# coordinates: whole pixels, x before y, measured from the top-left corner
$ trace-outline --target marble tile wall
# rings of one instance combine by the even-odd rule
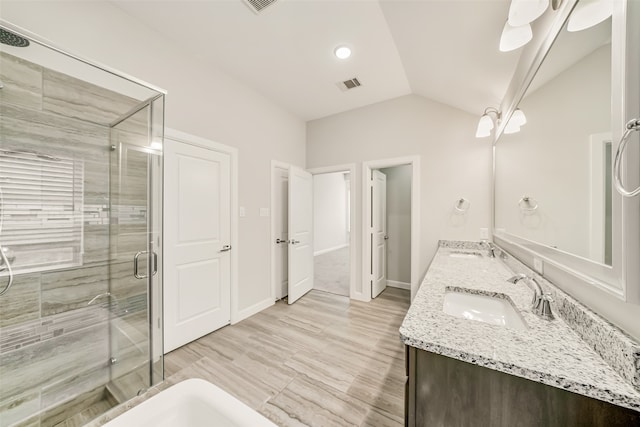
[[[117,234],[119,249],[126,256],[114,257],[110,239],[111,224],[109,211],[111,170],[110,163],[112,141],[109,124],[135,107],[138,101],[7,54],[0,51],[0,80],[5,84],[0,93],[0,148],[24,151],[28,150],[82,161],[84,167],[83,190],[83,266],[77,268],[16,275],[13,287],[0,301],[0,425],[10,425],[21,420],[27,420],[25,425],[48,425],[40,414],[34,422],[31,416],[35,413],[53,413],[55,421],[64,417],[55,409],[61,402],[90,401],[101,393],[97,389],[109,381],[111,373],[109,362],[111,351],[109,312],[146,318],[146,287],[132,277],[132,252],[145,249],[146,231],[146,204],[139,201],[147,196],[130,190],[117,209],[122,218],[114,233],[121,233],[120,227],[129,227],[129,233]],[[142,111],[125,128],[129,138],[141,137],[146,117]],[[88,308],[87,303],[94,297],[109,290],[114,294],[118,303],[103,301]],[[136,345],[119,337],[120,343],[136,361],[141,357]],[[129,174],[135,176],[146,175],[146,164],[129,162]],[[110,274],[114,276],[114,283],[108,283]],[[142,340],[141,347],[146,347],[146,341]],[[137,184],[136,190],[142,190],[142,186]],[[119,262],[110,266],[114,258]]]

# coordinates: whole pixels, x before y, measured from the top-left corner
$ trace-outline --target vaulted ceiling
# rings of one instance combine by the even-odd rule
[[[113,0],[120,8],[198,57],[202,61],[223,69],[277,104],[304,120],[311,120],[392,98],[412,93],[479,115],[486,106],[497,105],[504,95],[519,55],[518,51],[504,53],[498,52],[498,43],[509,5],[507,0],[279,0],[256,14],[243,0]],[[336,47],[344,44],[352,48],[352,56],[345,60],[336,59],[333,52]],[[363,86],[345,92],[338,83],[356,76]]]

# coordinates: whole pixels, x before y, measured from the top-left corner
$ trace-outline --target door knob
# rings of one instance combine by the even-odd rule
[[[220,252],[226,252],[231,250],[232,249],[231,245],[225,245],[221,248]]]
[[[384,237],[384,240],[388,240],[389,238],[388,234],[387,236],[386,234]]]
[[[276,238],[276,243],[278,244],[283,243],[287,243],[287,240],[283,240],[278,238],[277,240]]]
[[[288,242],[292,244],[296,244],[300,243],[300,241],[293,239]]]

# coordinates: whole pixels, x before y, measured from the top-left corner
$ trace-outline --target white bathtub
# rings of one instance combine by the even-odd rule
[[[237,399],[216,386],[202,379],[188,379],[170,387],[107,423],[104,427],[136,427],[140,426],[169,427],[242,427],[277,427],[273,423]]]

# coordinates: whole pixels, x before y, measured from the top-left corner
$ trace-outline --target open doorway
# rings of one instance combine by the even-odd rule
[[[319,168],[308,171],[303,171],[282,162],[272,161],[271,194],[272,217],[271,246],[272,271],[271,280],[274,300],[285,299],[291,303],[291,272],[297,268],[310,277],[313,289],[318,289],[314,282],[315,258],[325,254],[338,259],[331,261],[318,258],[320,271],[328,271],[331,264],[340,264],[340,278],[333,278],[326,274],[320,273],[319,277],[329,282],[338,282],[340,286],[339,291],[324,288],[320,285],[323,290],[354,298],[358,296],[356,292],[356,264],[354,250],[356,243],[355,234],[352,230],[356,221],[355,208],[355,184],[353,179],[356,169],[355,164],[341,165]],[[309,194],[309,212],[313,224],[324,221],[331,215],[341,218],[342,229],[338,228],[331,230],[344,238],[337,243],[320,232],[315,232],[311,226],[311,245],[308,265],[306,255],[303,263],[291,261],[292,250],[306,246],[293,233],[291,226],[299,221],[293,221],[291,214],[302,210],[300,205],[296,210],[291,204],[292,199],[301,199],[293,194],[294,187],[291,182],[293,168],[298,171],[295,175],[306,174],[312,178]],[[332,175],[328,179],[340,183],[340,188],[335,191],[340,195],[339,207],[325,205],[332,213],[315,212],[313,196],[316,176],[320,177],[317,182],[325,180],[323,175]],[[344,275],[347,271],[346,292]],[[320,240],[316,246],[316,239]],[[347,263],[347,270],[343,267]],[[336,209],[339,213],[335,214]]]
[[[363,289],[368,291],[371,298],[375,298],[385,290],[387,286],[411,290],[413,298],[418,287],[419,227],[419,157],[409,157],[405,158],[363,162]]]
[[[410,290],[411,278],[411,182],[412,168],[410,164],[392,167],[377,170],[386,176],[386,194],[385,198],[386,226],[386,243],[385,248],[387,286],[395,287]]]
[[[349,171],[343,171],[313,175],[314,219],[314,289],[344,296],[350,296],[350,235],[351,231],[350,220],[350,187],[351,175]]]

